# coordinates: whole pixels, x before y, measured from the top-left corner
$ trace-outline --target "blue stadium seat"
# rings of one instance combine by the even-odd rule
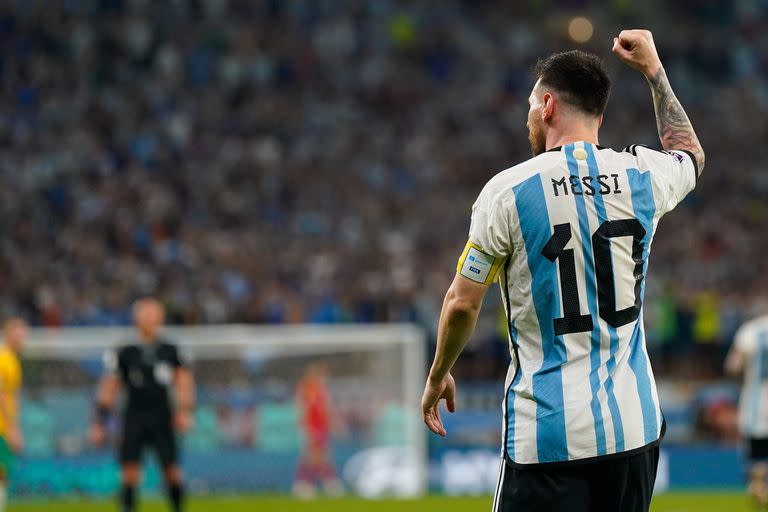
[[[194,427],[184,439],[185,446],[189,451],[197,453],[213,453],[220,447],[220,435],[216,413],[212,407],[202,406],[195,411],[195,418]]]
[[[301,435],[298,428],[299,416],[298,409],[292,404],[264,404],[257,410],[255,424],[255,433],[254,437],[256,446],[263,450],[282,452],[290,452],[297,451],[301,445]]]
[[[375,425],[374,438],[375,445],[384,445],[389,446],[406,444],[406,438],[407,413],[400,405],[393,403],[389,403],[383,410],[378,417]]]
[[[20,417],[20,426],[25,437],[25,456],[42,457],[53,455],[55,451],[55,423],[52,414],[43,407],[33,402],[23,401]]]

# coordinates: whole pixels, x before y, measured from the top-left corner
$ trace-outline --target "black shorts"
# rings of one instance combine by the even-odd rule
[[[747,457],[750,462],[768,462],[768,438],[747,438]]]
[[[178,452],[177,441],[170,415],[163,414],[159,415],[137,414],[128,412],[124,416],[123,428],[118,457],[121,464],[133,462],[137,463],[141,462],[144,449],[149,448],[153,450],[157,456],[161,466],[175,465],[178,461]]]
[[[516,467],[505,461],[495,499],[493,512],[645,512],[649,510],[659,458],[658,444],[637,453],[621,457],[614,457],[581,464],[568,464],[538,467]]]

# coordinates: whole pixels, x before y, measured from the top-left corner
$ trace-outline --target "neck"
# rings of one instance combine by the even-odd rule
[[[547,135],[545,144],[546,150],[562,146],[576,142],[582,141],[597,145],[599,144],[597,128],[593,128],[581,126],[579,127],[568,127],[565,129],[550,129]]]

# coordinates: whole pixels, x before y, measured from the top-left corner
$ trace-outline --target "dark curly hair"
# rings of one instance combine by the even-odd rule
[[[598,116],[602,114],[607,104],[611,88],[611,82],[602,59],[593,54],[578,50],[559,52],[538,61],[535,67],[535,75],[542,85],[550,87],[560,94],[563,101],[590,115]]]

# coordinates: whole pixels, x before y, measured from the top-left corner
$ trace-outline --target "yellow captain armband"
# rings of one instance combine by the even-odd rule
[[[495,257],[486,253],[477,245],[468,241],[457,265],[457,273],[475,282],[486,285],[494,283],[497,280],[505,258]]]

